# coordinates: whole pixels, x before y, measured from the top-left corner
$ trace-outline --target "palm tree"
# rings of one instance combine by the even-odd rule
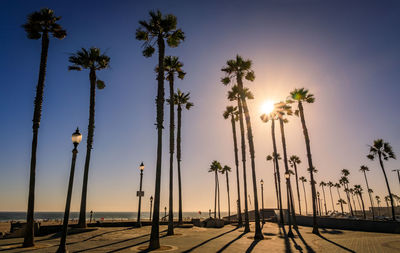
[[[168,230],[167,235],[174,235],[173,225],[174,227],[173,220],[173,165],[174,143],[174,129],[175,125],[174,118],[175,113],[174,110],[174,103],[172,103],[174,96],[174,78],[177,73],[177,77],[182,80],[185,76],[186,73],[182,70],[183,65],[184,64],[180,62],[178,57],[172,56],[166,56],[164,60],[164,67],[166,78],[169,82],[169,86],[170,96],[168,100],[170,107],[170,151],[169,149],[170,155],[170,162],[169,167],[170,165],[169,190],[169,205],[168,226]]]
[[[323,181],[321,181],[319,185],[321,186],[323,193],[324,199],[325,215],[327,215],[327,209],[326,202],[326,198],[324,188],[325,187],[328,185]]]
[[[277,113],[274,111],[268,115],[264,114],[260,117],[262,121],[266,123],[270,120],[271,122],[271,131],[273,148],[273,152],[272,156],[269,160],[273,159],[275,174],[276,172],[277,190],[277,195],[278,193],[277,199],[279,202],[278,206],[280,214],[280,223],[283,227],[284,222],[283,213],[281,187],[280,175],[279,164],[280,156],[277,152],[276,140],[275,135],[275,120],[277,120]],[[268,156],[267,159],[268,161]]]
[[[332,195],[331,189],[334,185],[330,180],[327,184],[327,185],[329,188],[331,199],[332,203],[333,213],[335,213],[336,212],[334,207],[334,203]]]
[[[186,108],[188,111],[194,104],[190,102],[189,103],[190,97],[190,93],[182,93],[178,88],[177,91],[174,95],[174,103],[177,107],[177,122],[178,120],[177,127],[177,155],[178,181],[179,203],[179,221],[180,225],[183,222],[182,217],[182,197],[181,176],[181,133],[182,121],[182,107]]]
[[[93,144],[94,129],[95,127],[95,103],[96,85],[98,89],[104,89],[105,85],[103,81],[97,78],[96,71],[102,70],[108,68],[110,59],[107,55],[101,53],[99,48],[92,47],[87,50],[83,48],[79,51],[69,57],[69,62],[73,64],[67,68],[71,70],[81,71],[83,69],[89,69],[90,91],[89,122],[88,127],[87,145],[86,154],[82,192],[79,219],[78,226],[82,228],[86,227],[86,211],[87,193],[88,177],[90,162],[91,155],[91,151]]]
[[[280,183],[280,181],[277,176],[277,174],[275,158],[276,156],[276,160],[281,160],[280,154],[274,155],[274,153],[271,154],[273,155],[268,155],[266,158],[267,161],[271,161],[273,162],[274,172],[274,180],[276,193],[277,203],[277,208],[281,211],[282,209],[280,203],[280,197],[279,199],[280,193],[280,187],[278,190],[278,185],[277,181],[279,180]]]
[[[215,193],[214,210],[214,217],[216,220],[217,206],[217,197],[219,203],[219,189],[218,172],[220,172],[222,170],[222,166],[221,165],[218,161],[214,160],[210,166],[209,171],[207,172],[211,172],[215,173]],[[219,219],[220,217],[220,212],[219,214]],[[218,196],[217,194],[218,192]]]
[[[307,205],[306,195],[304,183],[308,181],[307,180],[304,176],[302,176],[298,179],[302,182],[303,188],[305,202],[306,214],[306,215],[308,214]]]
[[[366,215],[364,203],[362,195],[363,190],[361,186],[362,185],[354,185],[354,190],[355,194],[357,194],[359,196],[360,200],[361,200],[363,213],[364,219],[366,219]]]
[[[259,240],[264,238],[261,230],[260,221],[260,215],[258,206],[257,187],[257,181],[255,163],[255,152],[254,147],[252,130],[249,110],[247,105],[246,96],[243,85],[243,78],[249,81],[254,81],[255,77],[254,72],[251,68],[252,64],[251,60],[244,60],[241,56],[237,55],[235,59],[227,61],[227,66],[222,68],[221,71],[225,73],[225,77],[221,80],[224,85],[228,85],[232,81],[236,79],[237,84],[239,89],[240,99],[241,104],[239,108],[239,112],[242,105],[243,109],[245,115],[249,147],[251,162],[252,172],[253,190],[254,202],[255,224],[255,234],[254,239]]]
[[[371,205],[372,215],[373,221],[375,218],[374,209],[372,196],[370,190],[366,174],[367,171],[369,171],[369,168],[367,166],[363,165],[360,167],[360,171],[364,174],[364,176],[366,183],[368,194],[370,201]]]
[[[230,117],[231,121],[233,136],[234,151],[235,161],[236,171],[237,185],[237,189],[238,201],[237,199],[238,205],[238,227],[244,226],[243,225],[241,212],[240,189],[239,172],[238,151],[237,144],[236,129],[236,125],[235,121],[239,120],[238,119],[238,112],[237,107],[232,106],[228,106],[227,105],[226,110],[223,114],[223,118],[227,119]]]
[[[293,168],[294,168],[296,180],[296,184],[297,194],[299,206],[299,212],[301,216],[301,203],[299,190],[298,181],[299,181],[298,177],[297,168],[297,164],[300,164],[301,162],[300,158],[298,156],[294,155],[292,155],[289,159],[290,166]]]
[[[389,208],[390,196],[385,196],[385,199],[384,197],[388,210]]]
[[[314,168],[312,160],[310,144],[310,140],[307,127],[306,127],[303,103],[314,103],[315,99],[314,95],[309,93],[308,89],[300,88],[301,89],[296,89],[290,92],[290,98],[289,102],[296,101],[298,102],[298,110],[295,111],[295,115],[300,115],[306,147],[307,152],[308,166],[310,168]],[[312,200],[313,208],[313,229],[312,233],[319,234],[316,213],[316,192],[315,185],[311,183],[312,196],[313,202]],[[313,169],[309,171],[310,173],[310,182],[314,182]]]
[[[395,212],[393,203],[393,199],[390,188],[387,178],[384,166],[382,159],[386,161],[390,159],[396,159],[396,157],[391,146],[388,142],[385,142],[381,139],[376,139],[378,140],[374,140],[374,142],[372,146],[370,146],[370,150],[368,155],[367,156],[370,160],[374,160],[377,156],[378,157],[381,168],[385,178],[386,184],[388,191],[392,208],[392,217],[395,222]]]
[[[49,46],[49,39],[50,33],[54,38],[61,39],[66,38],[66,31],[57,23],[61,18],[54,15],[54,11],[48,8],[44,8],[39,11],[29,14],[27,18],[27,22],[22,26],[27,34],[28,39],[32,39],[37,40],[41,38],[41,52],[39,73],[38,82],[36,88],[36,96],[34,102],[33,129],[33,135],[31,156],[29,188],[27,215],[27,222],[24,239],[23,246],[28,247],[34,246],[34,206],[35,188],[36,166],[36,158],[38,134],[41,118],[44,87],[47,63],[48,50]]]
[[[339,183],[335,183],[334,187],[338,188],[337,189],[337,191],[339,199],[340,200],[342,199],[340,195],[339,187],[340,188],[341,188],[341,184]],[[342,215],[344,215],[343,205],[343,201],[337,203],[340,203],[341,207]]]
[[[241,138],[242,163],[243,170],[244,192],[244,200],[245,208],[244,212],[245,216],[245,225],[244,232],[246,233],[250,231],[249,220],[248,210],[247,189],[247,184],[246,161],[246,153],[245,136],[243,116],[241,97],[238,86],[234,85],[231,90],[231,91],[228,92],[228,99],[231,101],[237,101],[238,105],[239,124],[240,128]],[[249,90],[245,88],[243,91],[244,95],[249,99],[254,99],[253,95]]]
[[[225,174],[226,176],[227,187],[228,201],[228,222],[230,222],[230,197],[229,184],[229,180],[228,173],[231,172],[231,168],[228,166],[226,165],[220,170],[221,174]]]
[[[154,202],[154,209],[152,221],[152,225],[149,249],[152,250],[160,248],[159,237],[159,224],[160,202],[161,165],[162,159],[162,134],[164,115],[164,71],[165,43],[166,41],[169,47],[177,47],[185,38],[182,30],[177,28],[177,19],[173,14],[164,15],[158,10],[149,12],[150,17],[150,21],[139,21],[140,26],[136,31],[136,39],[144,42],[143,47],[144,45],[143,55],[146,57],[151,57],[155,51],[154,45],[157,44],[158,52],[158,75],[157,80],[158,82],[156,102],[157,106],[157,148],[156,175]]]
[[[379,196],[375,196],[377,202],[378,208],[378,216],[380,216],[380,205],[381,201]]]
[[[354,189],[350,188],[348,188],[348,192],[352,200],[354,209],[354,213],[356,216],[357,212],[356,213],[357,209],[357,208],[354,198]]]
[[[340,183],[344,186],[344,190],[346,194],[348,202],[349,208],[352,217],[353,215],[354,217],[353,209],[351,203],[349,192],[349,190],[348,183],[349,185],[348,175],[350,174],[349,170],[345,169],[342,169],[341,172],[342,176],[338,183]]]
[[[338,203],[336,203],[341,205],[342,215],[344,215],[343,206],[343,204],[347,204],[346,201],[340,198],[339,197]]]

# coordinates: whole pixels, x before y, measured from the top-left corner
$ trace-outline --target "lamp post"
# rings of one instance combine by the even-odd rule
[[[400,184],[400,169],[395,169],[391,171],[396,172],[397,172],[399,182]]]
[[[144,166],[144,165],[142,161],[139,167],[140,171],[140,187],[138,192],[137,193],[137,194],[139,198],[138,211],[137,222],[137,226],[140,227],[141,227],[141,222],[140,218],[141,214],[141,197],[144,195],[142,191],[142,182]]]
[[[288,219],[288,224],[289,228],[287,236],[291,238],[295,237],[292,231],[291,216],[291,211],[292,211],[290,207],[291,207],[290,202],[290,190],[289,185],[290,175],[289,171],[286,171],[285,174],[287,189],[287,201]]]
[[[151,196],[150,199],[150,222],[152,219],[152,210],[153,196]]]
[[[164,208],[165,212],[165,216],[164,216],[166,220],[167,214],[167,207]]]
[[[71,166],[67,196],[66,205],[64,214],[63,225],[62,234],[59,247],[57,251],[59,253],[67,252],[66,247],[66,241],[68,225],[69,215],[70,211],[70,207],[72,192],[74,175],[75,165],[77,154],[78,152],[77,147],[81,141],[82,140],[82,136],[79,131],[78,127],[75,132],[72,135],[72,140],[74,147],[72,151],[72,159]]]
[[[262,204],[262,224],[265,224],[264,209],[264,203],[263,190],[263,186],[264,182],[262,178],[260,182],[261,186],[261,190]]]

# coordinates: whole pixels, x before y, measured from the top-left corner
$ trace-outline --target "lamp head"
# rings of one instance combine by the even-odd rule
[[[73,133],[71,138],[73,143],[73,144],[77,145],[81,142],[82,138],[82,136],[80,132],[79,133],[79,129],[78,127],[74,133]]]
[[[144,165],[142,161],[139,167],[140,170],[143,171],[145,166]]]

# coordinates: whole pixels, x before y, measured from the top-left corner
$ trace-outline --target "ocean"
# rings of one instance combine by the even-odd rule
[[[137,218],[137,212],[97,212],[93,211],[93,219],[98,220],[131,220]],[[9,221],[26,221],[26,212],[0,212],[0,222]],[[35,212],[34,219],[39,221],[52,220],[58,220],[63,219],[64,212]],[[183,212],[183,219],[200,218],[209,218],[209,212]],[[70,219],[78,219],[79,215],[79,212],[70,212]],[[144,219],[149,219],[150,212],[141,212],[141,217]],[[221,217],[228,216],[227,212],[221,212]],[[160,214],[160,218],[165,216],[164,209]],[[174,218],[178,218],[178,212],[174,212]],[[91,218],[89,211],[86,215],[87,219]]]

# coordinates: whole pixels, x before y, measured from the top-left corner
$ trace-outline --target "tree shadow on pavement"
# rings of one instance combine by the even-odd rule
[[[307,252],[310,253],[315,253],[315,252],[312,247],[309,246],[302,236],[299,230],[295,230],[298,236],[306,248]]]
[[[248,253],[252,252],[252,251],[254,248],[261,240],[254,240],[247,250],[246,249],[246,253]]]
[[[236,241],[243,237],[246,233],[241,233],[240,235],[231,241],[229,242],[216,252],[216,253],[220,253],[222,252],[232,244]]]
[[[291,253],[292,251],[291,252],[290,242],[287,235],[284,225],[281,225],[282,233],[283,233],[283,237],[285,245],[285,252],[287,253]]]
[[[348,251],[349,252],[354,252],[354,253],[356,252],[346,247],[339,244],[328,239],[322,235],[319,235],[317,236],[327,241],[328,242],[329,242],[343,249],[344,250]]]
[[[216,236],[209,239],[189,249],[185,251],[183,251],[183,253],[187,253],[193,251],[193,250],[206,244],[211,241],[223,236],[234,231],[238,229],[239,228],[235,228],[233,229]]]

